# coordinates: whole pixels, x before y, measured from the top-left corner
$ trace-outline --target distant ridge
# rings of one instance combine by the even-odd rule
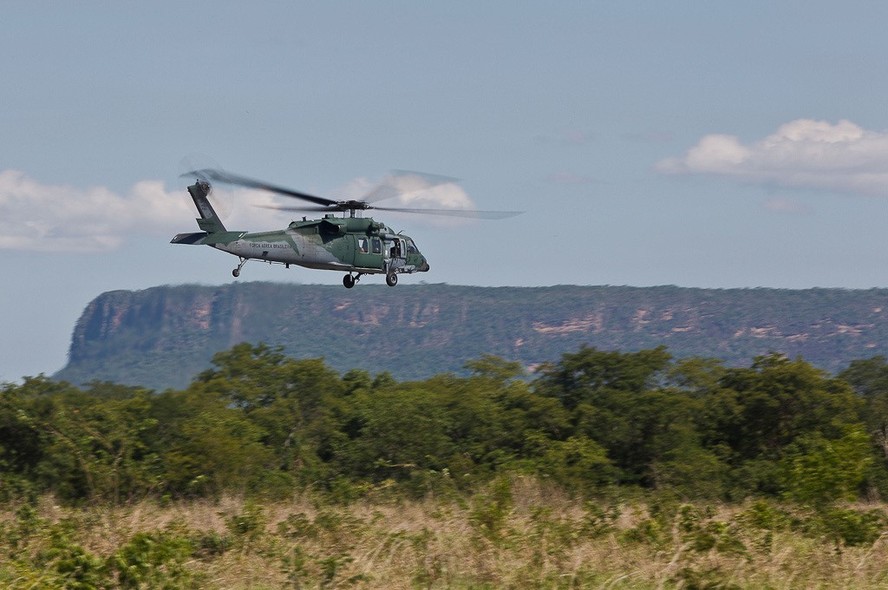
[[[531,288],[454,286],[443,284],[400,285],[396,288],[364,284],[350,290],[335,286],[248,282],[217,286],[163,286],[140,291],[112,291],[101,294],[86,307],[73,331],[68,364],[54,376],[75,383],[104,380],[159,389],[185,387],[197,373],[209,367],[212,354],[244,341],[283,347],[286,353],[298,358],[321,357],[339,372],[359,367],[375,374],[386,371],[399,380],[421,379],[444,372],[461,372],[464,362],[490,353],[532,367],[587,345],[608,350],[631,351],[665,345],[675,357],[699,356],[720,358],[730,365],[748,365],[755,356],[775,351],[800,357],[828,371],[840,371],[852,360],[888,354],[888,289],[853,290],[833,289],[704,289],[675,287],[563,286]]]

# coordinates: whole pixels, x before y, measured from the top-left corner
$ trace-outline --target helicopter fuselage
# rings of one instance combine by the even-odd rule
[[[423,272],[428,270],[428,264],[411,238],[393,232],[383,224],[368,218],[337,218],[331,214],[319,220],[294,221],[284,230],[249,233],[244,233],[232,241],[210,244],[215,248],[242,258],[262,260],[324,270],[341,270],[357,272],[364,274],[377,274],[389,271],[402,273]]]

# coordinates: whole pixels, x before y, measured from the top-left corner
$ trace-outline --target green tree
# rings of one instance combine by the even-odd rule
[[[594,441],[584,436],[573,436],[564,441],[548,441],[546,450],[535,464],[537,473],[569,490],[590,494],[615,481],[616,471],[607,455],[606,449]]]
[[[141,389],[107,384],[96,384],[84,391],[69,386],[49,396],[42,394],[22,413],[31,427],[40,431],[44,442],[44,451],[35,472],[36,478],[47,488],[68,499],[105,499],[116,503],[151,490],[159,477],[158,460],[151,448],[156,423],[150,414],[151,403],[150,392]]]
[[[876,356],[869,359],[852,361],[847,369],[840,373],[839,377],[849,383],[862,400],[860,416],[867,426],[868,431],[872,434],[875,443],[880,450],[886,466],[888,466],[888,360],[883,356]]]
[[[474,377],[488,378],[496,383],[501,385],[509,381],[522,377],[525,373],[524,369],[520,362],[514,361],[508,361],[499,357],[491,355],[485,355],[478,359],[471,360],[465,363],[464,367],[469,370]]]
[[[250,491],[255,489],[266,471],[274,466],[272,453],[263,442],[266,435],[264,430],[246,417],[243,412],[228,405],[225,400],[196,386],[184,392],[165,391],[155,402],[155,415],[160,425],[157,445],[164,471],[163,479],[166,491],[176,494],[197,495],[218,494],[226,490]]]
[[[474,374],[466,379],[443,374],[420,384],[426,392],[440,401],[447,417],[447,435],[452,443],[453,453],[446,464],[462,488],[485,482],[498,471],[514,468],[527,469],[527,461],[539,461],[550,445],[542,441],[559,440],[568,435],[570,429],[567,412],[556,400],[538,395],[520,377],[524,372],[519,364],[488,356],[468,364]]]
[[[0,481],[0,500],[7,500],[31,487],[38,465],[43,461],[46,452],[47,438],[39,426],[34,396],[43,396],[46,387],[59,387],[59,384],[48,383],[42,378],[27,378],[22,385],[6,384],[0,391],[0,472],[4,475]]]
[[[817,431],[827,438],[841,438],[846,426],[857,424],[860,403],[849,386],[842,380],[831,376],[800,359],[791,360],[781,355],[774,354],[756,359],[750,369],[729,369],[721,380],[722,387],[735,392],[739,410],[735,424],[727,426],[726,439],[742,458],[779,458],[786,446],[802,435]]]
[[[542,393],[559,399],[566,408],[571,410],[584,402],[595,405],[611,391],[638,394],[655,385],[669,366],[671,357],[664,346],[632,353],[624,353],[613,351],[602,351],[584,346],[576,353],[563,354],[561,361],[554,365],[546,365],[541,369],[537,387]]]
[[[705,454],[700,449],[695,420],[701,412],[702,402],[689,394],[687,389],[666,386],[672,372],[670,356],[663,347],[634,353],[604,352],[585,347],[575,354],[566,354],[560,363],[545,368],[534,388],[541,394],[558,400],[570,411],[574,434],[594,441],[606,450],[607,456],[620,471],[620,481],[650,487],[670,485],[679,479],[677,475],[681,463],[691,457],[702,462]],[[707,456],[705,462],[711,462],[712,457]]]
[[[798,502],[822,508],[837,501],[852,501],[856,499],[872,458],[869,435],[860,427],[849,427],[842,437],[834,439],[826,439],[820,433],[814,432],[799,437],[787,450],[782,462],[784,473],[784,494],[789,498]]]
[[[719,389],[714,393],[711,413],[717,428],[707,430],[708,443],[723,449],[732,466],[733,480],[741,494],[760,492],[777,494],[782,488],[780,463],[793,443],[802,438],[817,434],[825,440],[841,439],[849,429],[860,425],[858,417],[860,401],[845,381],[833,377],[800,359],[791,360],[781,355],[773,354],[756,358],[750,368],[728,369],[719,381]]]
[[[441,470],[447,466],[447,459],[454,453],[454,447],[448,432],[450,421],[445,407],[440,398],[421,388],[406,386],[371,391],[356,400],[354,421],[360,425],[352,431],[352,438],[341,446],[338,459],[346,475],[378,482],[388,479],[399,481],[408,480],[416,470]]]
[[[341,438],[340,425],[345,418],[345,400],[353,383],[349,386],[320,359],[295,360],[284,356],[280,348],[272,349],[264,345],[238,344],[230,350],[217,354],[212,361],[216,368],[203,373],[191,387],[219,397],[241,411],[254,424],[264,432],[262,442],[275,455],[278,475],[287,474],[307,483],[326,478],[325,467]]]

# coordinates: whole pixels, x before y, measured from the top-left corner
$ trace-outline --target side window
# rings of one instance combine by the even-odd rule
[[[368,239],[363,237],[359,237],[358,240],[358,245],[359,251],[363,253],[367,253],[368,251]]]
[[[372,253],[377,254],[381,254],[382,250],[382,246],[380,238],[373,237],[371,242],[372,246]]]

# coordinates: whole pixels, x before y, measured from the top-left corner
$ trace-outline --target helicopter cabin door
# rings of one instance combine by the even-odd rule
[[[382,239],[377,236],[371,236],[357,235],[352,237],[355,239],[355,253],[353,263],[355,267],[379,269],[383,268],[383,246]]]
[[[401,238],[385,239],[384,246],[384,252],[387,264],[389,269],[396,269],[404,267],[406,263],[406,251],[407,246],[405,240]]]

